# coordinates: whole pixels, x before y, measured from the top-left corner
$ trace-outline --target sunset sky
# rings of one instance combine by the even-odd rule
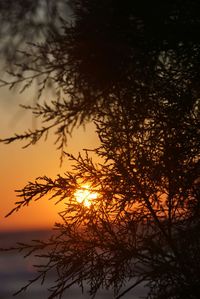
[[[1,189],[0,196],[0,230],[8,230],[48,228],[53,226],[54,222],[60,220],[57,214],[63,207],[61,204],[56,206],[51,202],[46,199],[34,202],[29,206],[14,214],[7,218],[5,216],[14,206],[14,202],[18,200],[14,191],[23,187],[28,181],[32,181],[37,177],[45,175],[55,178],[57,174],[61,174],[70,169],[70,161],[64,161],[63,165],[60,169],[59,152],[53,144],[54,140],[52,135],[45,143],[43,140],[37,145],[22,149],[23,143],[18,142],[8,145],[0,143],[1,170],[0,175],[0,185]],[[34,122],[31,115],[24,111],[19,106],[20,102],[30,104],[34,99],[34,91],[30,90],[22,95],[16,92],[10,92],[5,89],[1,89],[0,106],[0,115],[1,119],[0,134],[0,138],[8,137],[16,133],[22,133],[25,129],[33,127]],[[82,128],[75,130],[73,136],[69,141],[66,151],[75,155],[84,148],[92,148],[98,143],[98,138],[96,135],[94,126],[90,124],[86,126],[86,131]],[[52,95],[45,95],[48,100]]]

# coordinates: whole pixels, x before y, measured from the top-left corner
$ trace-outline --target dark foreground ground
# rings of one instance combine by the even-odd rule
[[[12,295],[23,286],[25,285],[28,280],[33,278],[35,269],[32,265],[35,263],[34,257],[29,257],[25,259],[22,254],[14,252],[5,253],[0,252],[0,299],[9,299],[13,298],[20,299],[46,299],[48,294],[46,290],[50,287],[55,279],[55,276],[53,275],[47,280],[43,286],[38,283],[33,284],[27,292],[21,293],[15,297]],[[18,232],[0,233],[0,247],[5,247],[14,246],[16,242],[23,242],[27,243],[34,239],[42,239],[46,238],[50,235],[50,231],[33,231],[29,232]],[[66,294],[63,299],[67,298],[74,299],[88,299],[90,298],[86,290],[83,295],[78,287],[74,286]],[[130,293],[123,298],[126,299],[136,299],[141,298],[141,296],[145,294],[145,289],[141,287],[134,291]],[[104,291],[100,291],[96,298],[97,299],[109,299],[113,298],[112,292]]]

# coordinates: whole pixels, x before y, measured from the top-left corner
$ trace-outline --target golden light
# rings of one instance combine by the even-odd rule
[[[92,190],[91,191],[91,186],[88,184],[84,184],[86,185],[83,185],[78,189],[75,191],[74,196],[77,202],[79,203],[83,203],[84,206],[89,208],[93,203],[94,200],[97,199],[98,195],[98,193]]]

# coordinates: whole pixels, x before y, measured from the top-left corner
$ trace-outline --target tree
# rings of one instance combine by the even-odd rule
[[[46,123],[45,127],[3,140],[7,143],[26,138],[30,144],[34,144],[52,128],[56,128],[58,145],[62,153],[62,158],[68,157],[74,163],[74,171],[54,180],[46,177],[40,178],[24,187],[18,194],[21,199],[11,213],[47,194],[53,199],[66,202],[66,209],[61,213],[62,223],[56,224],[57,232],[48,242],[39,241],[31,245],[21,244],[20,249],[33,253],[44,249],[42,256],[47,258],[47,264],[40,267],[38,279],[43,278],[53,269],[57,270],[58,280],[52,288],[49,298],[61,297],[67,288],[76,282],[82,287],[85,280],[89,285],[92,297],[102,287],[113,288],[115,297],[119,299],[138,284],[144,283],[149,286],[148,298],[198,298],[200,270],[199,206],[199,154],[200,137],[199,124],[199,91],[198,84],[200,44],[198,33],[199,28],[198,1],[188,2],[153,1],[147,5],[145,1],[129,3],[123,6],[117,1],[95,1],[75,0],[70,2],[74,15],[71,24],[62,19],[62,30],[58,32],[51,31],[46,42],[37,45],[32,57],[33,61],[24,67],[23,63],[18,65],[21,77],[11,82],[2,82],[12,87],[22,81],[28,86],[35,77],[39,78],[39,96],[50,79],[59,92],[55,101],[25,108],[30,109]],[[84,123],[90,119],[95,120],[101,145],[93,151],[103,160],[101,164],[95,165],[86,150],[85,156],[74,157],[65,153],[67,135],[75,125]],[[76,191],[95,193],[92,203],[86,204],[86,198],[77,202]],[[131,287],[119,293],[129,279],[132,283]],[[33,71],[27,85],[26,71]],[[61,93],[66,98],[62,101]]]
[[[32,1],[28,0],[22,1],[21,0],[15,1],[9,1],[2,0],[0,3],[0,18],[1,22],[0,35],[1,44],[0,49],[6,63],[6,67],[13,68],[13,62],[20,58],[17,52],[23,49],[21,48],[26,48],[28,43],[32,43],[40,41],[46,39],[47,33],[50,29],[55,32],[59,29],[60,25],[59,18],[61,11],[66,15],[69,10],[66,1],[60,0],[56,1],[48,0],[38,0]],[[27,61],[28,56],[23,56],[23,62]]]

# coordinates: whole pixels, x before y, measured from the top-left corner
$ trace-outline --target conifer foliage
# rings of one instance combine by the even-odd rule
[[[43,177],[29,183],[17,193],[19,200],[9,215],[35,200],[42,200],[43,195],[48,195],[52,200],[65,202],[65,209],[60,213],[61,221],[55,225],[55,233],[47,242],[39,241],[28,244],[21,244],[15,250],[21,250],[29,254],[38,254],[47,260],[46,264],[38,266],[38,276],[19,291],[24,290],[37,279],[44,280],[53,269],[57,274],[57,280],[50,290],[49,298],[61,298],[74,283],[83,288],[85,281],[89,287],[92,298],[102,288],[113,289],[115,298],[120,298],[130,291],[134,294],[134,287],[140,284],[148,286],[147,299],[155,299],[164,298],[169,299],[198,298],[200,291],[200,191],[200,109],[199,72],[200,50],[200,5],[199,1],[128,1],[124,4],[120,1],[71,0],[67,1],[71,13],[67,19],[58,14],[58,29],[49,27],[45,41],[29,45],[29,50],[20,51],[20,62],[16,64],[12,73],[13,79],[9,82],[1,80],[2,85],[7,85],[11,88],[19,84],[23,91],[37,78],[39,95],[50,86],[56,91],[54,102],[37,103],[34,107],[25,106],[43,121],[43,126],[34,131],[28,131],[0,141],[8,143],[18,140],[27,140],[26,145],[35,144],[43,136],[54,129],[58,147],[61,151],[61,158],[70,160],[74,166],[74,170],[54,179]],[[88,121],[94,121],[101,145],[92,151],[102,161],[98,164],[94,163],[88,151],[76,157],[66,153],[67,135],[78,125],[83,125]],[[90,203],[86,205],[86,197],[81,201],[76,200],[76,191],[84,189],[94,195]]]

